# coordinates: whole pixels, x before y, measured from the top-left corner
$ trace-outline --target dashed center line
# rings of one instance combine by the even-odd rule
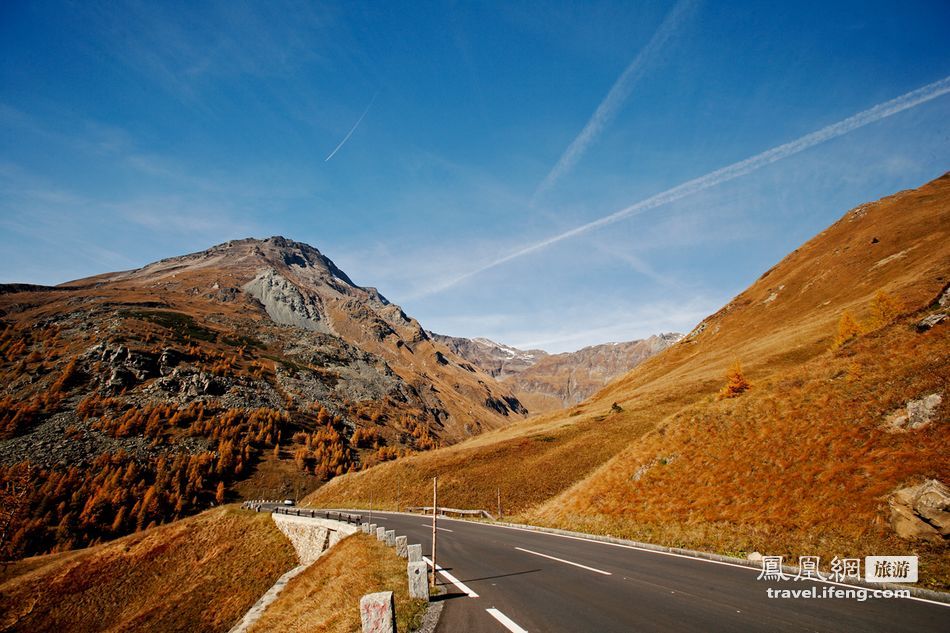
[[[460,590],[471,598],[478,598],[479,595],[440,566],[435,570]],[[427,557],[422,557],[429,567],[433,566],[432,561]]]
[[[507,616],[497,609],[493,608],[489,608],[485,610],[510,631],[513,633],[528,633],[528,631],[517,624]]]
[[[518,547],[513,548],[515,549],[524,552],[574,566],[604,575],[612,575],[612,573],[591,567],[578,563],[559,558],[538,552]]]

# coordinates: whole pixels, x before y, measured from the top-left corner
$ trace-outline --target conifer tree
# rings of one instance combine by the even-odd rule
[[[868,329],[874,330],[885,326],[895,319],[900,313],[903,308],[902,304],[897,298],[893,297],[882,290],[878,290],[871,302],[870,307],[871,312],[868,323]]]
[[[719,399],[736,397],[751,388],[751,384],[744,376],[740,363],[737,359],[726,373],[727,384],[720,390]]]
[[[854,338],[862,334],[862,328],[850,311],[846,310],[842,314],[837,327],[837,334],[832,344],[832,349],[837,349]]]

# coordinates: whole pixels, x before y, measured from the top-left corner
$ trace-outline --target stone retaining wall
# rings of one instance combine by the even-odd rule
[[[291,542],[302,565],[308,565],[316,560],[328,549],[344,538],[360,530],[357,526],[330,520],[272,513],[272,517],[277,527]]]

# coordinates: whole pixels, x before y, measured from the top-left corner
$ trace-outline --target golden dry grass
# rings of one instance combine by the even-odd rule
[[[913,550],[925,556],[924,578],[935,587],[950,583],[945,546],[910,545],[889,535],[885,497],[895,488],[928,476],[949,481],[946,423],[905,436],[890,436],[877,428],[884,413],[921,394],[939,391],[948,399],[946,325],[921,335],[908,327],[945,287],[950,269],[950,174],[919,188],[857,208],[784,259],[681,342],[649,360],[576,407],[535,417],[456,445],[333,480],[307,498],[317,506],[391,507],[429,504],[432,476],[440,476],[440,500],[448,507],[495,509],[498,488],[505,514],[567,528],[627,535],[668,544],[735,552],[761,549],[805,555],[835,552],[839,555],[872,546],[879,551]],[[848,309],[862,322],[872,316],[872,301],[881,289],[907,310],[904,321],[829,351],[839,318]],[[738,359],[753,388],[736,399],[716,400],[728,367]],[[637,469],[655,459],[642,485],[630,486]]]
[[[280,576],[297,563],[292,546],[276,528],[268,514],[251,513],[227,506],[87,549],[31,558],[10,565],[0,581],[0,631],[157,631],[227,631]]]
[[[361,630],[359,600],[364,594],[382,591],[394,591],[397,613],[397,631],[407,632],[420,625],[426,602],[419,600],[409,600],[406,561],[396,556],[393,550],[368,535],[356,534],[341,541],[303,573],[291,580],[274,603],[270,605],[261,618],[251,629],[251,633],[281,632],[290,631],[302,633],[353,633]]]

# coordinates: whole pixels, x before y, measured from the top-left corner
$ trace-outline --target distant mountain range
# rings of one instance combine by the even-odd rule
[[[431,336],[462,357],[511,388],[532,413],[548,411],[578,403],[589,397],[612,380],[631,370],[640,363],[680,340],[683,335],[676,333],[658,334],[646,339],[589,346],[574,352],[551,354],[541,350],[522,350],[484,338],[469,339],[430,333]]]

